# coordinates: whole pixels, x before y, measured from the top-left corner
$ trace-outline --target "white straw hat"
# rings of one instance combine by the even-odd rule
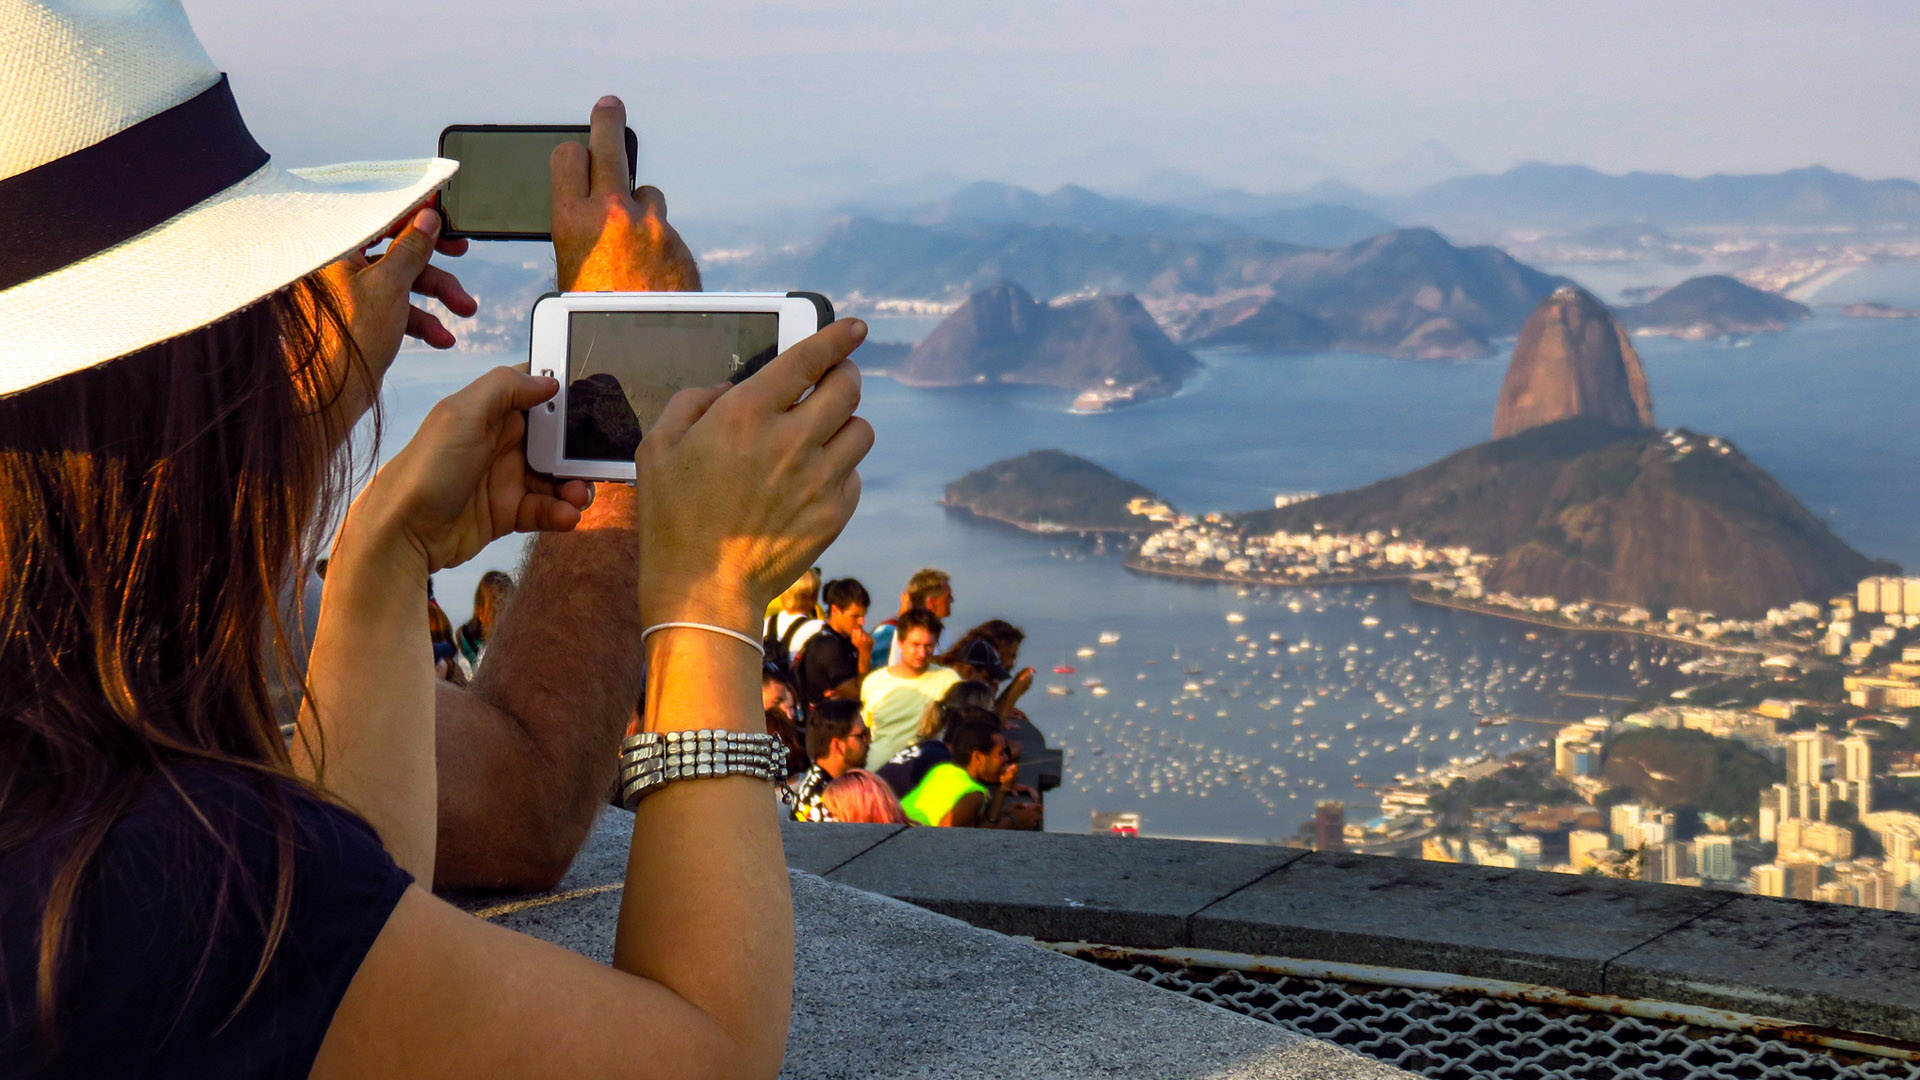
[[[458,164],[446,159],[353,163],[288,171],[274,167],[246,130],[225,80],[201,47],[178,0],[0,0],[0,290],[0,395],[10,394],[209,325],[373,240],[450,178]]]

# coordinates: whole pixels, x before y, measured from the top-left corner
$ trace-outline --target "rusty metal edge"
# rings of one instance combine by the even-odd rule
[[[1192,948],[1139,948],[1092,943],[1047,941],[1025,938],[1037,946],[1083,960],[1113,962],[1161,961],[1187,967],[1222,969],[1439,992],[1460,992],[1509,1000],[1741,1032],[1759,1038],[1820,1047],[1829,1050],[1909,1061],[1920,1061],[1920,1044],[1906,1041],[1722,1009],[1569,990],[1561,988],[1437,972],[1349,963],[1262,956]]]

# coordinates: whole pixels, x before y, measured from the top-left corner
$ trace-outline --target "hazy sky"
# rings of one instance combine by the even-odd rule
[[[1153,2],[713,3],[337,0],[303,6],[247,0],[185,0],[200,35],[232,80],[253,131],[283,164],[427,154],[447,122],[574,122],[605,91],[625,97],[642,142],[641,175],[664,186],[677,217],[818,200],[931,174],[1050,187],[1070,179],[1113,188],[1163,168],[1254,190],[1292,189],[1331,173],[1374,187],[1420,175],[1395,163],[1433,139],[1482,172],[1529,160],[1584,163],[1609,171],[1755,172],[1819,163],[1873,177],[1920,177],[1920,20],[1909,3],[1638,2],[1246,3]]]

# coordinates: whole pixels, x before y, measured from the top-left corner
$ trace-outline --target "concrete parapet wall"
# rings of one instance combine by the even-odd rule
[[[1141,948],[1179,948],[1423,970],[1742,1012],[1803,1024],[1920,1043],[1920,916],[1608,879],[1263,846],[1073,835],[849,825],[787,825],[788,864],[865,891],[880,893],[998,932],[1052,941],[1084,941]]]

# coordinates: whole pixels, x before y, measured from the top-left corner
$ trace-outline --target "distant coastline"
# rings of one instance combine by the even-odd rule
[[[1728,645],[1713,643],[1665,632],[1618,625],[1580,624],[1550,618],[1497,605],[1484,605],[1442,597],[1419,590],[1409,590],[1409,597],[1416,603],[1505,619],[1550,629],[1569,632],[1599,632],[1637,636],[1688,646],[1710,652],[1730,652],[1761,656],[1767,655],[1768,651],[1757,646]]]
[[[1250,585],[1305,588],[1330,586],[1412,582],[1418,575],[1412,572],[1391,574],[1359,575],[1323,575],[1305,578],[1282,575],[1261,575],[1249,573],[1230,574],[1226,572],[1174,567],[1150,562],[1135,554],[1123,559],[1123,568],[1141,574],[1182,579]]]
[[[1051,536],[1068,535],[1136,536],[1144,530],[1137,528],[1104,527],[1057,524],[1049,522],[1026,522],[1011,517],[977,509],[943,498],[938,504],[948,510],[998,524],[1009,526],[1030,534]]]

